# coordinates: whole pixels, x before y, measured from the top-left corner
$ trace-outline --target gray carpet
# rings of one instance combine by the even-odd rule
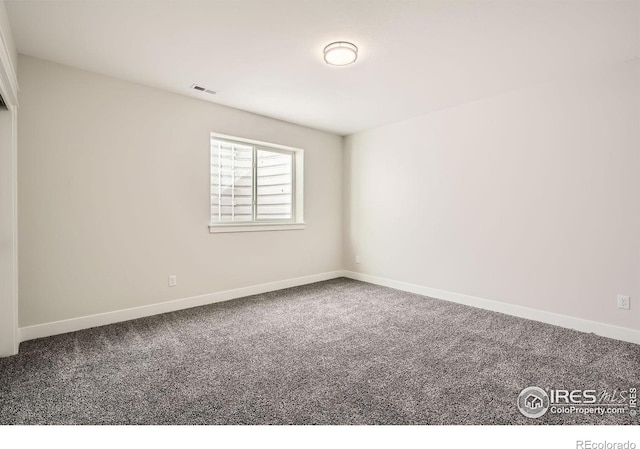
[[[0,424],[639,424],[639,417],[617,416],[546,415],[536,420],[521,416],[515,405],[519,391],[528,386],[564,388],[623,389],[640,386],[640,346],[446,302],[346,279],[338,279],[251,297],[23,343],[19,355],[0,360]]]

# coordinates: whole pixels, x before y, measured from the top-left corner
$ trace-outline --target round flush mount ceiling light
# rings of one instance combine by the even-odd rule
[[[331,65],[338,66],[343,66],[348,65],[356,61],[358,54],[358,49],[356,45],[348,42],[333,42],[325,47],[323,51],[325,62]]]

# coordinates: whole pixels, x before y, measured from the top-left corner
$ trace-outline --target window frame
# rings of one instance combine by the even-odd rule
[[[303,216],[304,204],[304,153],[303,149],[211,132],[209,140],[209,208],[210,214],[209,233],[238,232],[275,231],[286,230],[300,230],[306,227]],[[212,143],[215,139],[228,143],[248,146],[252,146],[252,220],[240,222],[213,222],[211,211],[212,189],[211,178],[212,172],[211,159]],[[292,159],[291,182],[291,219],[257,220],[258,197],[257,192],[257,175],[258,171],[257,160],[257,154],[259,150],[291,155]]]

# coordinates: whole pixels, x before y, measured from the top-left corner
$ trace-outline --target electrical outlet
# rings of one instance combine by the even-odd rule
[[[630,309],[630,297],[628,296],[622,295],[618,295],[617,298],[617,307],[620,309]]]
[[[357,264],[361,263],[360,262],[360,257],[358,254],[355,258],[356,265]]]
[[[168,283],[169,287],[173,287],[177,285],[177,276],[175,275],[169,275]]]

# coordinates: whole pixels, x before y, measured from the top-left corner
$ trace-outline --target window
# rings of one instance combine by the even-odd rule
[[[210,232],[219,232],[298,229],[304,228],[302,216],[303,198],[302,186],[303,150],[212,133],[210,153],[211,157],[211,202]]]

